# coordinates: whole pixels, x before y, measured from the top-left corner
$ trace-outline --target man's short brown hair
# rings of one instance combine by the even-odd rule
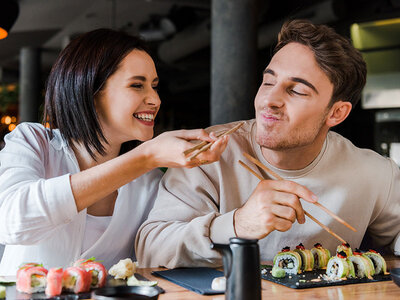
[[[278,43],[274,50],[274,54],[289,43],[294,42],[302,44],[310,48],[313,52],[319,66],[328,77],[333,85],[333,92],[331,100],[331,104],[340,100],[350,102],[354,108],[361,97],[361,93],[366,81],[366,72],[367,74],[366,64],[362,57],[361,53],[355,49],[349,40],[338,34],[331,28],[325,25],[316,25],[307,20],[292,20],[284,23],[278,36]]]

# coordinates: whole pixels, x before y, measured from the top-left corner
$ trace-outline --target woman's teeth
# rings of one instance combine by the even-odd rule
[[[148,121],[153,121],[154,119],[154,114],[142,113],[138,113],[140,114],[134,114],[134,117],[141,120]]]

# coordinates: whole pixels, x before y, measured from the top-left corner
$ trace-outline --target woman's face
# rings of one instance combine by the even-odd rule
[[[154,120],[161,103],[157,90],[158,82],[159,81],[154,63],[151,57],[144,51],[135,49],[128,54],[121,62],[115,73],[107,79],[105,86],[95,99],[95,105],[101,127],[106,138],[111,145],[116,143],[120,144],[127,141],[134,140],[146,141],[153,137]]]

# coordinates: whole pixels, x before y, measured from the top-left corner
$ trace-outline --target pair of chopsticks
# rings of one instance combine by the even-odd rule
[[[211,142],[204,141],[182,153],[186,156],[190,154],[192,154],[186,159],[189,161],[193,160],[195,158],[201,153],[208,150],[212,145],[215,141]],[[238,130],[244,123],[243,121],[235,126],[228,130],[216,134],[216,137],[222,137],[230,134]]]
[[[283,178],[256,159],[247,153],[243,153],[245,157],[255,164],[261,168],[266,172],[274,177],[279,180],[283,180]],[[347,243],[346,241],[334,232],[329,228],[320,222],[306,211],[304,211],[305,215],[315,222],[325,230],[343,243]],[[356,232],[356,229],[339,217],[332,212],[320,203],[316,202],[315,204],[335,219],[350,229]],[[264,178],[259,175],[243,162],[244,161],[239,160],[239,163],[245,168],[259,179],[264,181]]]

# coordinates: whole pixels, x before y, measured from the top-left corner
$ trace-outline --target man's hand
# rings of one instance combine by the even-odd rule
[[[292,181],[280,180],[262,180],[244,205],[235,212],[234,219],[234,225],[235,231],[238,237],[254,239],[262,239],[274,230],[282,231],[286,231],[290,229],[292,225],[296,220],[302,225],[305,221],[304,211],[300,202],[300,198],[312,203],[317,202],[317,197],[307,188]]]

